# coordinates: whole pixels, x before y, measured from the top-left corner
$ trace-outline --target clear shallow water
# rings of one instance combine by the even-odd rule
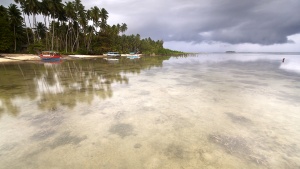
[[[185,57],[145,57],[138,60],[122,60],[118,63],[108,63],[101,59],[68,61],[58,64],[27,63],[23,64],[0,64],[0,168],[151,168],[300,168],[300,90],[299,55],[255,54],[202,54]],[[284,56],[285,62],[280,62]]]

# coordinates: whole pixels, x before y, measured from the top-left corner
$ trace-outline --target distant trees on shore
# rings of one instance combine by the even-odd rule
[[[86,9],[80,0],[69,1],[64,3],[60,0],[14,0],[20,6],[20,10],[16,4],[10,4],[7,8],[1,5],[0,8],[0,52],[21,52],[36,53],[42,50],[55,50],[64,53],[97,54],[101,54],[110,51],[116,51],[124,53],[141,51],[146,54],[166,54],[176,52],[163,48],[163,41],[159,40],[155,41],[150,38],[141,39],[140,34],[132,35],[125,35],[124,33],[128,29],[126,23],[118,24],[112,26],[107,24],[107,20],[109,16],[105,8],[100,8],[96,6]],[[43,22],[37,21],[36,16],[43,15]],[[25,21],[25,17],[27,17],[28,25]]]

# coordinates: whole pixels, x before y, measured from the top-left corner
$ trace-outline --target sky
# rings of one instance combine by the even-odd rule
[[[232,50],[239,52],[300,52],[300,19],[299,14],[300,4],[300,0],[183,0],[85,0],[81,0],[86,9],[96,6],[100,8],[104,8],[109,12],[108,24],[127,23],[128,29],[124,34],[140,34],[142,38],[150,37],[155,40],[163,40],[165,48],[187,52],[222,52]],[[7,6],[14,0],[1,0],[0,4]]]

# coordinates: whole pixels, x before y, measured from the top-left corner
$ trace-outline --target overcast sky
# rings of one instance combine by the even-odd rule
[[[109,13],[108,24],[126,23],[128,27],[126,34],[140,34],[142,38],[149,37],[156,40],[164,40],[164,46],[171,49],[189,52],[222,52],[228,50],[233,50],[243,52],[300,52],[300,0],[183,0],[86,0],[82,0],[83,5],[88,9],[93,6],[106,9]],[[14,0],[1,0],[0,3],[6,6]]]

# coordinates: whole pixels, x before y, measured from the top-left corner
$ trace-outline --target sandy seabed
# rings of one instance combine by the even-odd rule
[[[201,56],[189,58],[173,58],[163,62],[163,66],[142,71],[138,74],[130,73],[125,73],[121,75],[129,79],[128,84],[111,83],[112,96],[104,99],[94,94],[92,99],[88,102],[78,101],[72,107],[59,106],[54,109],[40,109],[39,97],[48,92],[58,94],[64,90],[57,84],[49,91],[52,84],[47,88],[40,87],[40,96],[33,100],[29,98],[15,98],[14,102],[15,106],[20,105],[21,114],[16,117],[4,114],[0,120],[0,165],[4,168],[109,168],[148,169],[215,168],[300,168],[300,105],[300,97],[299,74],[287,72],[279,68],[281,63],[267,60],[243,61],[230,60],[221,62],[210,60],[205,61]],[[75,97],[79,100],[86,95],[82,94],[69,93],[69,100]],[[0,107],[4,105],[2,100]]]

